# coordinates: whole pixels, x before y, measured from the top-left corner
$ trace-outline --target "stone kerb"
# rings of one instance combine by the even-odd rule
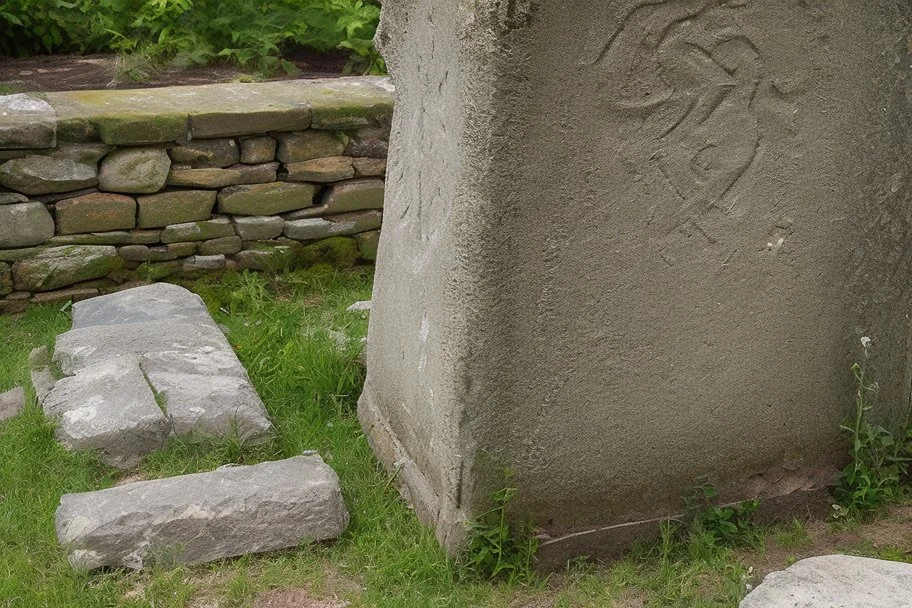
[[[279,270],[320,260],[374,261],[383,205],[386,156],[393,104],[393,89],[386,78],[357,77],[325,80],[213,85],[125,91],[86,91],[0,96],[0,313],[19,312],[31,302],[73,301],[116,290],[122,285],[223,269]]]

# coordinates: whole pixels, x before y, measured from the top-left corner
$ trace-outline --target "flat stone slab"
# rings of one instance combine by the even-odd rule
[[[62,378],[56,383],[42,403],[45,414],[50,418],[58,421],[56,432],[57,438],[66,448],[75,451],[97,451],[101,460],[112,467],[131,468],[139,464],[142,458],[160,448],[171,433],[171,423],[160,407],[140,365],[139,357],[129,355],[108,360],[82,369],[75,376]]]
[[[78,376],[88,368],[124,357],[135,357],[151,389],[159,398],[159,405],[168,419],[172,434],[190,439],[214,437],[237,437],[248,442],[266,438],[272,430],[270,419],[244,368],[221,331],[209,315],[201,299],[191,292],[178,286],[160,283],[127,290],[75,304],[73,310],[73,329],[57,337],[54,358],[65,376]]]
[[[912,608],[912,564],[901,563],[843,555],[831,555],[802,560],[783,571],[770,573],[740,604],[740,608]]]
[[[223,467],[211,472],[129,484],[96,492],[63,495],[55,517],[58,540],[66,547],[70,564],[79,569],[122,567],[138,569],[157,563],[197,564],[242,555],[294,547],[304,543],[338,538],[347,528],[349,520],[337,476],[316,454],[311,453],[284,460],[251,466]]]
[[[72,329],[137,323],[165,320],[181,322],[214,325],[205,305],[199,296],[179,286],[166,283],[157,283],[151,285],[125,290],[78,303],[73,308]]]
[[[20,149],[53,148],[56,144],[56,116],[54,110],[46,101],[24,94],[0,96],[0,149]]]
[[[393,89],[387,77],[352,77],[323,80],[219,84],[151,89],[53,92],[47,94],[47,100],[58,116],[58,132],[61,137],[88,139],[99,138],[107,144],[130,145],[188,141],[192,139],[228,137],[263,132],[299,131],[312,127],[322,129],[348,129],[369,126],[388,126],[393,110]]]

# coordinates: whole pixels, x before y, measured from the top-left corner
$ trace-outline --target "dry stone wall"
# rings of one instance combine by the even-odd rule
[[[324,259],[331,262],[374,261],[382,217],[386,156],[393,103],[392,88],[386,79],[368,77],[274,83],[228,84],[127,91],[92,91],[0,96],[0,313],[17,312],[34,303],[83,299],[136,284],[183,274],[232,269],[275,271]]]

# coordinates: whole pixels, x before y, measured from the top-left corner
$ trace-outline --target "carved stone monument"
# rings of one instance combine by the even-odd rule
[[[770,514],[828,505],[826,490],[847,451],[838,424],[853,409],[852,363],[864,357],[880,383],[876,415],[887,418],[902,411],[910,399],[910,287],[912,283],[912,5],[906,0],[566,0],[476,0],[472,2],[385,0],[378,39],[398,90],[367,358],[369,375],[359,407],[363,425],[379,457],[391,468],[422,519],[436,527],[440,541],[453,550],[465,542],[465,522],[483,510],[508,469],[518,493],[509,510],[515,518],[529,517],[543,536],[539,557],[546,567],[577,555],[610,556],[684,509],[684,498],[703,482],[718,486],[723,502],[759,497]]]

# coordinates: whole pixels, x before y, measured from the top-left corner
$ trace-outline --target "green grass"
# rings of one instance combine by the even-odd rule
[[[138,472],[147,479],[209,470],[228,463],[250,463],[292,456],[306,450],[317,450],[339,475],[352,519],[348,532],[335,543],[310,546],[263,556],[251,556],[198,567],[131,572],[77,573],[70,569],[54,537],[53,516],[61,494],[109,487],[125,475],[98,464],[92,457],[65,452],[54,442],[52,430],[33,403],[22,416],[0,425],[0,608],[179,607],[250,607],[259,593],[273,588],[304,587],[316,597],[340,598],[357,607],[409,608],[460,607],[520,608],[524,606],[587,607],[636,606],[735,607],[745,591],[752,563],[763,558],[767,545],[788,549],[788,556],[807,556],[809,539],[803,525],[759,532],[753,549],[736,550],[720,546],[711,533],[666,529],[660,542],[638,545],[624,561],[602,567],[580,564],[559,575],[518,584],[487,583],[464,573],[438,546],[432,533],[423,527],[393,489],[389,476],[376,464],[354,414],[364,374],[360,359],[368,313],[345,311],[352,302],[371,297],[371,269],[338,270],[318,267],[271,278],[256,274],[228,275],[188,284],[203,297],[248,370],[279,431],[273,443],[254,447],[233,441],[204,445],[175,442],[146,460]],[[34,307],[21,317],[0,317],[0,391],[27,382],[26,358],[31,347],[52,343],[54,335],[68,328],[68,312],[57,307]],[[908,555],[908,547],[893,546],[877,551],[890,556]],[[350,339],[341,349],[328,330],[341,332]]]

